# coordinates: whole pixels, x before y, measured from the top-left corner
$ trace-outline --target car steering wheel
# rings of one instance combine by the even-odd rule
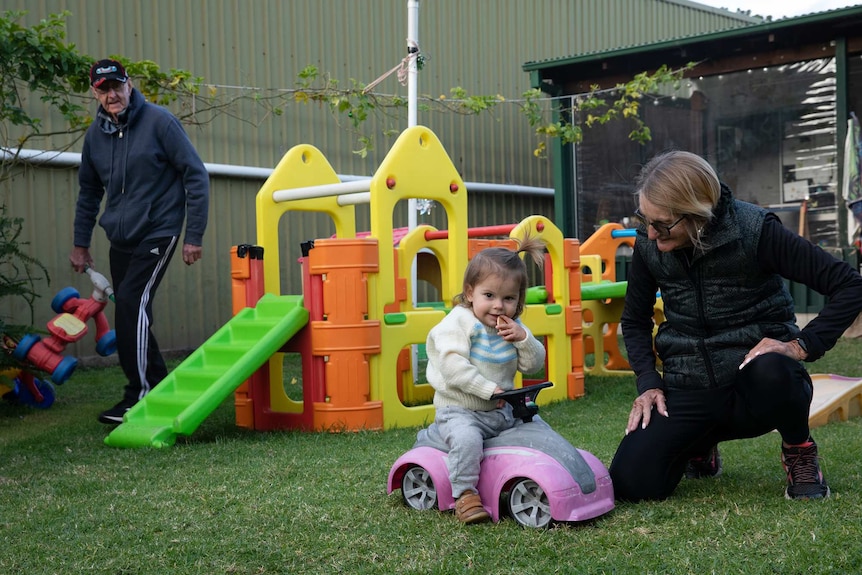
[[[548,381],[515,389],[492,395],[490,399],[502,399],[509,403],[512,407],[514,417],[519,418],[525,423],[532,421],[533,416],[538,413],[538,407],[535,402],[535,398],[541,389],[552,387],[554,384]]]

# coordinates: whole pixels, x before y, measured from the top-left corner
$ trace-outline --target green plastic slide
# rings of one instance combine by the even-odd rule
[[[227,398],[308,322],[308,311],[304,308],[301,296],[277,296],[266,293],[253,308],[245,308],[225,324],[178,366],[147,395],[126,413],[123,423],[113,430],[104,440],[107,445],[117,447],[165,447],[173,445],[178,435],[189,435]]]

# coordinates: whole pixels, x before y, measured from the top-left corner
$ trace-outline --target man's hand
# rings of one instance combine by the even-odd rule
[[[183,244],[182,252],[183,260],[186,265],[191,265],[197,261],[202,258],[202,247],[189,244]]]
[[[93,267],[93,260],[87,247],[74,246],[69,258],[72,266],[75,271],[79,273],[83,273],[87,267]]]

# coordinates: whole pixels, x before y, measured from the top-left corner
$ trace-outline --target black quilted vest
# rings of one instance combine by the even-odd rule
[[[640,237],[636,247],[657,281],[663,301],[666,320],[660,327],[655,339],[655,347],[663,365],[663,377],[667,388],[706,388],[732,384],[746,353],[764,337],[788,341],[797,331],[792,298],[781,276],[761,271],[757,261],[757,248],[766,211],[760,207],[733,199],[729,189],[723,186],[721,198],[715,211],[716,217],[704,230],[704,239],[708,246],[705,251],[678,250],[668,253],[659,252],[655,243]]]

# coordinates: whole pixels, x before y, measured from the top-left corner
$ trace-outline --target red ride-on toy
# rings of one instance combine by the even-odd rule
[[[103,311],[109,299],[113,300],[113,290],[105,276],[88,267],[86,271],[95,287],[89,299],[81,299],[77,290],[69,286],[59,291],[52,301],[51,307],[58,315],[48,322],[47,326],[50,336],[44,339],[34,334],[25,335],[16,345],[13,355],[19,361],[30,364],[51,374],[52,381],[59,385],[63,384],[71,375],[77,366],[77,359],[70,357],[64,357],[62,353],[67,345],[83,338],[88,330],[86,322],[92,317],[96,328],[96,352],[102,356],[108,356],[116,351],[116,334],[110,327]]]

